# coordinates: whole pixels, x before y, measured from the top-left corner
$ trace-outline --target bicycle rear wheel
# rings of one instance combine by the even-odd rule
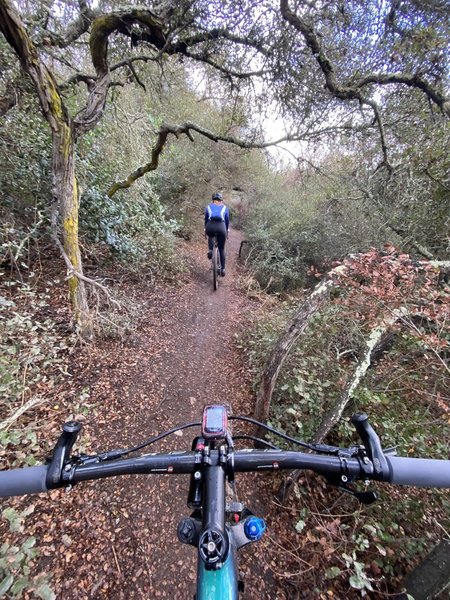
[[[215,292],[218,289],[219,281],[218,271],[220,267],[219,266],[220,261],[219,258],[218,253],[218,249],[216,245],[214,245],[213,249],[212,260],[213,282],[213,288]]]

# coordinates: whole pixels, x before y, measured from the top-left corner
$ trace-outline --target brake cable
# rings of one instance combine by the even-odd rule
[[[201,422],[193,422],[178,426],[147,440],[141,444],[127,449],[116,449],[93,456],[85,457],[91,460],[95,459],[102,462],[117,459],[140,450],[168,436],[177,432],[188,428],[201,426]],[[296,439],[252,418],[244,416],[230,416],[229,420],[238,420],[250,423],[258,426],[275,435],[289,442],[318,453],[333,454],[338,454],[340,449],[336,447],[323,444],[307,443]],[[279,448],[260,438],[248,435],[250,436],[235,436],[231,439],[250,439],[266,446],[272,449],[278,450]]]
[[[271,449],[276,450],[280,450],[280,448],[261,438],[251,435],[247,435],[242,434],[234,436],[233,435],[233,440],[250,440],[256,442],[256,443],[264,445]]]
[[[340,448],[323,444],[309,443],[298,440],[250,417],[240,416],[229,416],[230,420],[239,420],[256,425],[292,443],[313,451],[315,452],[327,454],[338,454],[341,449]]]
[[[90,459],[95,458],[102,462],[110,460],[114,460],[126,455],[133,453],[142,449],[168,436],[177,432],[188,428],[201,426],[201,422],[194,422],[178,426],[147,440],[141,444],[128,449],[120,449],[112,450],[107,452],[101,453],[94,457],[89,457]]]

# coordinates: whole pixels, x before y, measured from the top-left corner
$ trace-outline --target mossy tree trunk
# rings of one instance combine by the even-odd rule
[[[71,120],[65,107],[54,77],[40,58],[36,48],[27,33],[24,25],[14,6],[7,0],[0,0],[0,29],[20,60],[23,69],[30,75],[38,95],[43,113],[51,129],[52,135],[52,155],[54,199],[57,205],[62,228],[63,244],[69,269],[69,294],[75,321],[84,337],[90,337],[92,333],[92,323],[86,296],[85,283],[76,274],[82,274],[82,266],[78,235],[78,194],[74,166],[74,134]]]
[[[57,203],[60,220],[64,252],[68,260],[69,274],[68,284],[70,301],[75,321],[83,337],[88,338],[92,336],[92,329],[93,325],[86,294],[86,286],[81,278],[83,271],[78,232],[79,218],[79,196],[74,164],[75,148],[73,132],[69,124],[62,122],[56,131],[52,131],[53,147],[52,156],[55,200]]]
[[[312,318],[328,298],[331,290],[336,284],[332,278],[342,272],[342,266],[338,266],[329,273],[329,279],[320,283],[299,307],[281,335],[278,339],[274,347],[264,368],[256,400],[254,416],[256,420],[263,422],[268,420],[273,391],[281,369],[289,353],[293,346],[304,331]],[[263,435],[264,431],[258,431],[258,435]]]
[[[40,56],[18,12],[10,0],[0,0],[0,30],[20,60],[23,69],[31,78],[40,101],[42,111],[52,131],[54,202],[52,220],[54,238],[61,249],[68,268],[70,299],[75,322],[84,337],[91,337],[93,324],[87,301],[81,257],[78,234],[78,219],[79,201],[74,162],[75,144],[78,137],[94,128],[102,116],[110,83],[110,73],[107,57],[109,36],[116,31],[127,34],[135,23],[145,29],[145,40],[159,50],[166,44],[161,21],[148,9],[135,8],[95,17],[85,11],[85,19],[77,30],[79,36],[86,31],[91,20],[90,48],[92,61],[96,71],[96,76],[90,89],[85,109],[73,119],[68,114],[54,76]],[[59,242],[58,225],[61,229],[63,243]]]

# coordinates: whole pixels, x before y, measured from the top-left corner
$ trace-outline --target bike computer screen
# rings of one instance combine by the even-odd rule
[[[220,405],[210,405],[204,407],[202,422],[202,436],[207,439],[223,439],[226,437],[227,427],[227,411],[225,407]]]

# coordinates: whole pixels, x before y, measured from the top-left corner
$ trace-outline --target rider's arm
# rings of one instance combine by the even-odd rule
[[[209,219],[208,208],[209,207],[205,207],[204,216],[204,223],[206,229],[206,225]]]
[[[229,212],[228,207],[226,207],[225,216],[225,221],[227,233],[228,233],[229,229]]]

